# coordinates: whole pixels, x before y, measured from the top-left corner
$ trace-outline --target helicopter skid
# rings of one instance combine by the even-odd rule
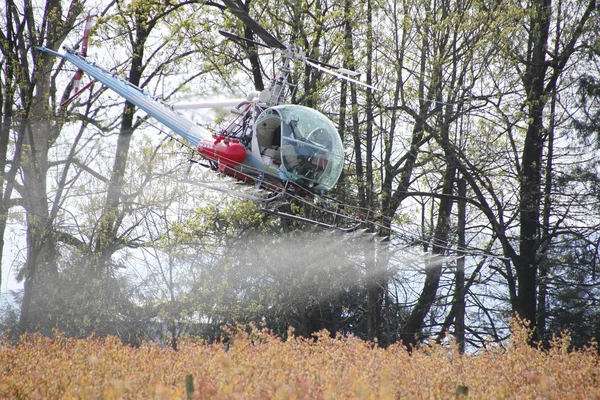
[[[332,229],[347,233],[358,231],[363,224],[362,222],[358,223],[353,226],[345,228],[334,224],[329,224],[319,221],[307,218],[301,217],[297,215],[286,213],[274,208],[262,207],[261,211],[267,214],[273,215],[282,218],[295,221],[317,226],[329,229]]]

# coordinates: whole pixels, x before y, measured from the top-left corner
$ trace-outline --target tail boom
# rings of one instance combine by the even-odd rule
[[[202,139],[212,137],[211,133],[159,101],[153,98],[142,89],[117,77],[113,74],[88,61],[73,50],[66,48],[66,53],[60,53],[44,47],[37,47],[37,49],[62,58],[70,62],[78,68],[99,82],[141,109],[170,129],[188,141],[192,146],[197,147],[199,143]]]

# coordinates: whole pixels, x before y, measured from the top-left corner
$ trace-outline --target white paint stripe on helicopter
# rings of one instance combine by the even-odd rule
[[[36,47],[37,49],[67,60],[101,83],[129,101],[184,138],[192,145],[197,147],[200,141],[205,138],[211,138],[212,134],[177,112],[172,110],[167,106],[161,102],[153,98],[142,89],[128,82],[118,78],[111,73],[89,62],[76,53],[71,49],[65,49],[66,53],[62,54],[44,47]]]

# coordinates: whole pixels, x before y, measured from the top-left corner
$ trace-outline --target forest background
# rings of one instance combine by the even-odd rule
[[[240,97],[272,78],[277,56],[227,41],[217,33],[220,28],[252,39],[252,33],[218,2],[204,1],[6,1],[0,31],[0,167],[3,171],[0,210],[1,266],[23,286],[2,295],[2,328],[16,334],[35,330],[51,336],[54,328],[76,337],[116,335],[128,344],[154,338],[175,348],[182,334],[217,340],[225,323],[259,323],[286,337],[289,327],[304,337],[322,329],[389,344],[441,339],[450,331],[464,350],[509,337],[509,319],[516,313],[535,329],[532,340],[548,341],[554,333],[570,329],[574,346],[581,346],[600,333],[599,219],[600,192],[598,162],[600,95],[600,11],[594,0],[474,1],[441,0],[367,1],[357,4],[348,0],[280,1],[247,0],[239,4],[276,37],[314,59],[362,72],[364,82],[378,86],[378,92],[365,91],[299,64],[292,74],[297,87],[290,101],[319,109],[336,123],[348,154],[343,177],[331,195],[346,203],[375,210],[386,222],[376,234],[390,237],[385,241],[322,232],[260,213],[257,203],[205,188],[214,184],[232,193],[241,189],[190,161],[191,153],[162,133],[156,122],[98,84],[64,108],[59,105],[70,96],[73,67],[34,49],[38,44],[55,50],[79,42],[87,13],[97,15],[88,57],[165,102],[214,97]],[[195,115],[197,122],[216,132],[226,121],[225,112]],[[308,216],[315,211],[297,208]]]

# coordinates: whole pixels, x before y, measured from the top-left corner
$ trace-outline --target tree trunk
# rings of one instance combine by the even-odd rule
[[[50,312],[46,306],[50,303],[57,273],[56,242],[53,233],[53,222],[50,217],[46,183],[48,170],[48,154],[51,131],[50,123],[52,116],[47,104],[40,96],[48,96],[50,89],[50,79],[49,74],[41,74],[37,75],[37,84],[36,91],[38,95],[34,98],[31,113],[25,113],[23,121],[25,133],[24,146],[27,151],[22,164],[23,190],[21,194],[26,212],[27,240],[27,252],[26,263],[22,275],[24,279],[24,291],[19,324],[19,331],[23,332],[41,329],[45,333],[49,333],[52,327]],[[47,68],[41,68],[45,71],[49,70],[49,65],[45,64]]]
[[[423,287],[416,304],[402,329],[400,336],[403,344],[407,346],[411,346],[415,345],[422,327],[437,294],[442,271],[442,264],[434,259],[426,266],[425,279]],[[438,209],[438,216],[434,233],[431,253],[434,255],[443,255],[447,246],[450,227],[450,220],[453,203],[452,197],[456,172],[456,168],[452,163],[448,163],[445,169],[442,186],[442,195]]]
[[[99,279],[107,273],[112,255],[124,245],[117,235],[121,225],[123,212],[122,205],[123,188],[132,137],[134,130],[134,117],[136,106],[126,100],[124,106],[111,178],[108,185],[104,208],[102,213],[99,230],[96,235],[94,256],[91,265],[92,276]],[[136,86],[140,85],[144,64],[144,51],[146,41],[156,21],[148,22],[148,15],[143,11],[135,10],[135,40],[133,44],[133,55],[128,80],[132,84]]]
[[[0,81],[0,111],[1,115],[0,128],[0,166],[2,173],[0,176],[0,287],[2,287],[2,257],[4,246],[4,236],[8,219],[9,203],[16,173],[16,167],[19,163],[18,160],[22,143],[23,129],[18,130],[18,141],[15,146],[15,153],[11,170],[7,172],[8,151],[14,115],[14,96],[17,88],[16,81],[15,67],[11,61],[16,47],[13,36],[11,34],[13,24],[12,19],[12,10],[7,6],[5,26],[5,37],[4,44],[0,50],[2,53],[3,61],[0,65],[4,72],[3,81]],[[2,300],[0,291],[0,302]]]
[[[455,320],[455,336],[458,346],[459,352],[464,354],[465,348],[465,271],[466,221],[466,182],[462,178],[457,181],[458,196],[459,198],[458,205],[457,226],[458,230],[457,235],[457,249],[459,253],[459,258],[456,265],[454,305],[456,311]]]
[[[536,324],[537,296],[538,251],[540,243],[540,221],[542,165],[542,159],[545,140],[545,133],[543,115],[545,104],[545,80],[547,65],[545,57],[548,41],[548,35],[550,23],[550,0],[534,0],[533,5],[530,39],[532,49],[524,78],[524,85],[527,95],[528,118],[529,122],[525,139],[522,158],[522,166],[520,184],[520,217],[519,256],[515,261],[518,286],[515,312],[523,319],[528,320],[533,328]]]
[[[55,317],[52,310],[51,301],[56,290],[56,278],[58,271],[58,265],[54,222],[50,210],[46,184],[48,177],[48,152],[62,126],[54,119],[53,101],[54,97],[51,73],[55,58],[46,54],[33,53],[34,64],[30,67],[28,59],[31,43],[42,43],[51,48],[57,48],[81,11],[80,3],[72,3],[65,14],[70,18],[63,21],[63,9],[60,1],[49,1],[46,5],[45,20],[40,23],[44,30],[35,25],[34,10],[27,5],[24,9],[24,31],[20,29],[12,31],[14,42],[19,44],[13,48],[12,59],[19,60],[19,90],[22,109],[18,116],[17,129],[23,133],[22,161],[21,166],[23,183],[21,195],[26,214],[27,238],[27,253],[25,265],[20,275],[24,280],[24,289],[19,322],[19,331],[24,332],[39,329],[45,333],[50,333],[53,326]],[[19,15],[15,10],[17,6],[10,1],[7,5],[7,12]],[[9,190],[4,196],[4,207],[10,194]],[[38,37],[41,31],[46,36]],[[22,37],[16,35],[27,35]]]

